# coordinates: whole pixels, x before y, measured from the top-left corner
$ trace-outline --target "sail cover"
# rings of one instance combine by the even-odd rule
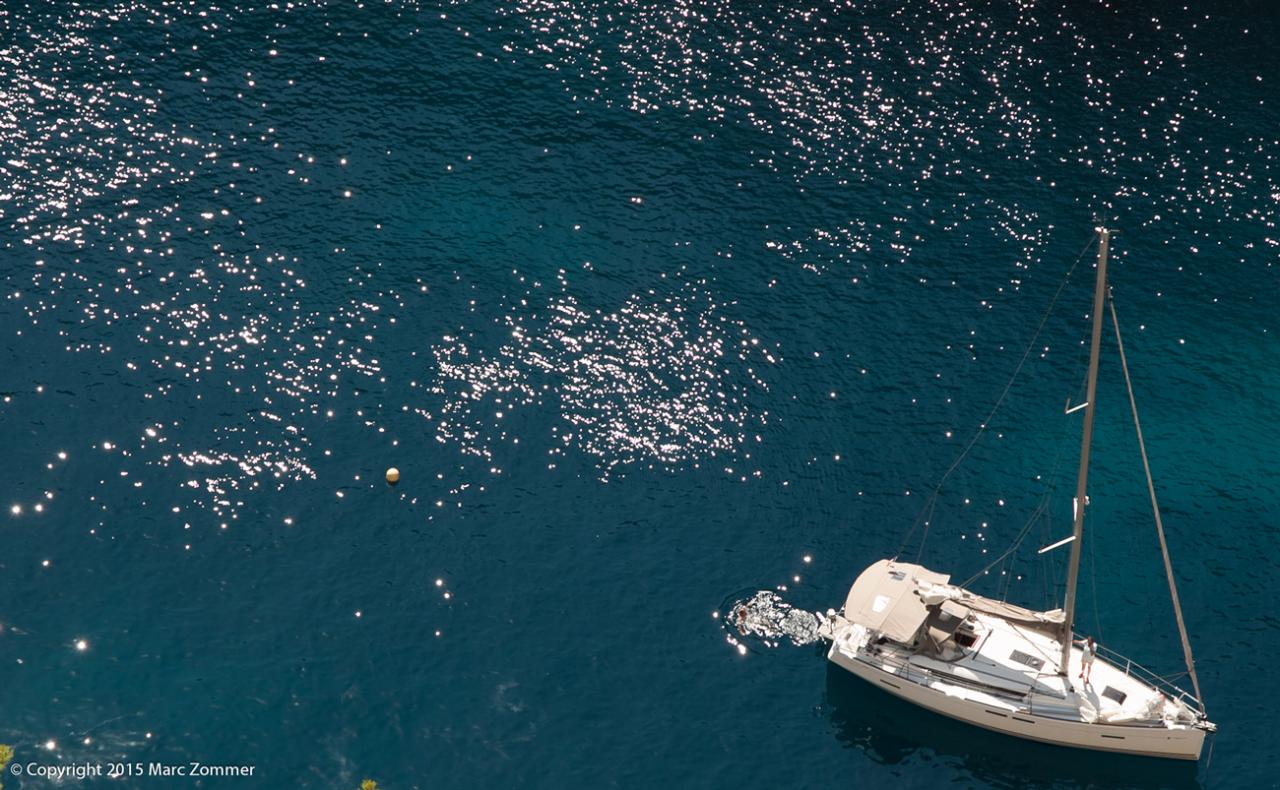
[[[1006,620],[1017,622],[1032,626],[1047,627],[1050,633],[1056,633],[1065,619],[1065,611],[1058,609],[1043,612],[1033,610],[985,597],[970,594],[960,599],[964,604],[977,611],[1001,617]]]
[[[844,609],[844,618],[880,632],[891,640],[903,643],[910,643],[928,616],[928,611],[917,591],[919,583],[944,585],[950,580],[948,575],[932,572],[918,565],[881,560],[866,569],[853,584],[847,597]]]

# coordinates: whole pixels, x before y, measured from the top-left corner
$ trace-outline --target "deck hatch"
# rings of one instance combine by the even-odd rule
[[[1015,650],[1010,654],[1010,659],[1014,661],[1025,665],[1037,670],[1042,670],[1045,663],[1043,659],[1036,657],[1019,650]]]
[[[1128,695],[1110,686],[1107,686],[1102,693],[1102,696],[1119,704],[1123,705]]]

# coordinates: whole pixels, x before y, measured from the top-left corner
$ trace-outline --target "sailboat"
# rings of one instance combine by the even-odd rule
[[[1084,409],[1084,420],[1071,535],[1039,551],[1070,545],[1064,607],[1042,612],[980,595],[950,582],[950,575],[894,558],[876,561],[856,578],[840,611],[829,610],[822,632],[831,642],[827,658],[840,667],[906,701],[957,720],[1016,737],[1068,747],[1182,760],[1199,760],[1207,733],[1217,731],[1205,711],[1173,574],[1113,304],[1110,309],[1156,520],[1156,524],[1192,694],[1126,658],[1073,634],[1082,540],[1089,500],[1087,487],[1104,308],[1108,296],[1107,265],[1110,231],[1100,227],[1093,303],[1091,344],[1084,403],[1069,411]]]

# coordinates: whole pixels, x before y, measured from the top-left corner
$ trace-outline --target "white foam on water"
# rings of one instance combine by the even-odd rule
[[[820,615],[794,607],[773,591],[761,590],[749,599],[736,601],[723,616],[724,626],[729,635],[729,641],[736,646],[741,645],[740,638],[752,637],[768,647],[777,647],[784,639],[796,646],[808,645],[820,640],[819,630],[822,620]]]

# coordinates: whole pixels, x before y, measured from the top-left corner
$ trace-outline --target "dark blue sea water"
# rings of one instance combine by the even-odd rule
[[[1273,597],[1277,573],[1280,200],[1280,28],[1269,6],[1145,3],[756,3],[499,0],[495,3],[128,0],[79,3],[20,0],[0,4],[0,668],[0,735],[22,764],[188,762],[254,765],[252,779],[66,781],[57,786],[355,788],[367,777],[384,787],[1249,787],[1276,785],[1269,659],[1280,647]],[[979,733],[908,707],[827,666],[819,647],[737,637],[716,615],[763,588],[808,611],[838,606],[859,570],[898,549],[933,488],[988,415],[1098,220],[1115,227],[1112,280],[1208,712],[1222,728],[1199,766],[1083,755]],[[974,586],[1034,607],[1059,605],[1063,551],[1037,558],[1035,549],[1067,533],[1080,415],[1062,415],[1079,396],[1094,253],[1085,251],[989,427],[941,491],[921,561],[965,579],[1007,548],[1046,494],[1052,505],[1019,551]],[[1182,668],[1120,370],[1107,334],[1077,629],[1165,674]],[[6,787],[53,787],[41,778],[5,776]]]

